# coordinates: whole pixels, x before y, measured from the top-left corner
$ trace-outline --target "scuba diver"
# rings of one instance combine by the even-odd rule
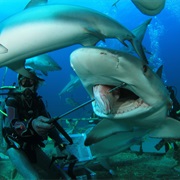
[[[12,163],[15,167],[20,175],[25,179],[61,179],[59,178],[68,179],[72,179],[63,170],[58,168],[54,164],[49,167],[51,163],[51,159],[43,152],[42,147],[45,147],[44,140],[46,140],[48,136],[52,139],[61,151],[62,155],[69,156],[71,155],[66,149],[66,147],[63,141],[59,136],[59,134],[53,123],[50,123],[51,118],[48,112],[47,112],[41,96],[39,96],[36,92],[39,86],[44,80],[37,77],[36,73],[31,70],[30,72],[33,73],[36,78],[34,79],[30,79],[19,74],[18,77],[18,81],[19,87],[11,92],[9,94],[5,101],[5,108],[7,115],[4,121],[3,126],[3,136],[5,140],[7,145],[6,152],[10,159]]]
[[[175,119],[180,120],[180,104],[176,98],[176,94],[174,90],[176,90],[176,88],[172,86],[167,86],[167,88],[170,93],[170,97],[173,103],[173,106],[170,112],[169,111],[169,116]]]
[[[165,151],[166,153],[170,151],[168,150],[173,150],[174,154],[173,152],[173,158],[177,161],[177,165],[174,168],[175,171],[180,172],[180,145],[179,143],[180,141],[176,139],[162,139],[159,143],[155,145],[155,148],[159,151],[164,145],[165,147]],[[172,103],[172,108],[169,113],[169,116],[179,121],[180,119],[180,104],[177,99],[176,96],[177,92],[176,88],[173,86],[167,86],[167,88],[170,94],[170,98],[171,98],[173,105]],[[171,144],[173,144],[173,149],[171,148]],[[176,90],[176,94],[175,91],[175,89]]]
[[[170,98],[171,98],[173,105],[172,103],[172,108],[169,113],[169,117],[171,117],[175,119],[180,120],[180,105],[176,97],[176,94],[174,90],[176,90],[176,88],[172,86],[168,86],[165,88],[167,88],[170,94]],[[178,147],[175,140],[171,139],[172,140],[168,140],[162,139],[156,146],[155,144],[155,148],[158,150],[160,150],[164,145],[165,147],[165,148],[166,153],[169,149],[169,142],[172,142],[174,146],[175,151]]]

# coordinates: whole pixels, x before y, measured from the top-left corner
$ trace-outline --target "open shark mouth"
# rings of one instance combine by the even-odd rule
[[[128,112],[129,112],[140,107],[148,107],[148,106],[141,98],[131,91],[127,89],[119,87],[104,85],[95,85],[93,88],[94,98],[95,100],[94,107],[96,111],[96,112],[106,114],[106,115],[113,114],[122,114]]]

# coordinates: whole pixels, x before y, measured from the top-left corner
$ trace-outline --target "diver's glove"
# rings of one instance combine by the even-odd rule
[[[43,116],[40,116],[38,117],[37,118],[32,120],[31,123],[31,125],[34,131],[39,135],[43,137],[47,136],[48,132],[55,126],[51,123],[49,125],[50,119]]]

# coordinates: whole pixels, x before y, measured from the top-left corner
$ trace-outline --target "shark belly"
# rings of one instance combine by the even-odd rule
[[[74,44],[81,43],[81,39],[82,40],[86,39],[87,35],[85,34],[85,30],[82,29],[81,26],[61,23],[55,21],[54,23],[47,23],[49,22],[43,23],[36,23],[24,25],[25,26],[16,27],[12,29],[1,33],[0,42],[6,47],[8,47],[8,53],[1,54],[0,57],[0,65],[3,66],[12,62],[14,62],[41,54],[58,49],[69,46]],[[93,35],[91,39],[94,39]]]
[[[0,54],[0,66],[7,66],[13,70],[20,73],[24,73],[26,71],[22,71],[22,66],[24,63],[24,59],[58,49],[76,44],[81,44],[85,46],[91,46],[95,45],[98,41],[103,40],[106,38],[116,38],[125,45],[124,41],[127,40],[131,42],[133,46],[137,53],[141,58],[146,59],[144,52],[142,48],[141,41],[138,40],[133,33],[123,26],[120,23],[105,15],[96,11],[76,6],[62,5],[45,5],[47,6],[36,7],[24,10],[23,12],[18,13],[11,17],[4,20],[0,25],[0,43],[9,51],[6,53]],[[19,66],[16,65],[19,60]],[[147,26],[147,22],[145,26]]]

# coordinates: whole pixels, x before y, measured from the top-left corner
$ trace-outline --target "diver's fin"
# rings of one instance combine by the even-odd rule
[[[122,125],[121,126],[115,122],[107,119],[103,120],[102,120],[89,132],[91,133],[87,134],[87,137],[84,144],[86,145],[84,146],[88,146],[90,145],[98,142],[110,136],[119,132],[129,132],[133,130],[133,129],[128,126]]]
[[[31,0],[25,7],[24,9],[26,9],[38,6],[39,5],[43,5],[47,4],[48,0]]]
[[[162,125],[157,128],[150,133],[150,137],[155,138],[168,138],[179,139],[180,137],[180,123],[179,121],[169,117],[168,116],[164,123],[162,123]]]
[[[1,44],[0,45],[0,54],[3,54],[8,52],[8,49],[4,46]]]

